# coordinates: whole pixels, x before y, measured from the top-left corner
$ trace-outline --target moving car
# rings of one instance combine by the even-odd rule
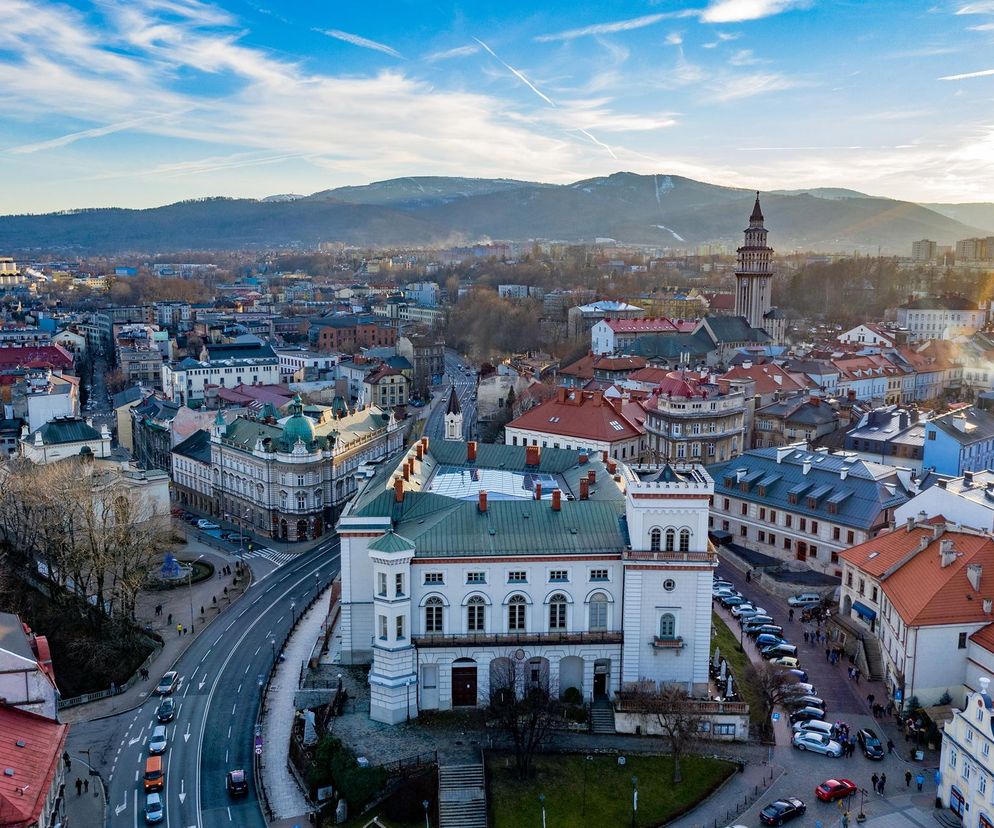
[[[859,730],[856,734],[857,742],[865,757],[869,759],[879,760],[884,758],[885,752],[884,748],[876,734],[872,729],[866,728]]]
[[[167,722],[172,721],[175,715],[176,708],[176,704],[173,697],[166,697],[159,705],[156,711],[156,716],[159,722]]]
[[[226,789],[229,795],[234,796],[244,795],[248,793],[248,783],[245,771],[240,769],[227,771],[226,778]]]
[[[808,731],[802,731],[793,735],[792,740],[793,747],[799,750],[817,752],[835,759],[841,756],[842,750],[841,744],[824,735]]]
[[[164,786],[164,773],[162,763],[162,758],[159,756],[151,756],[146,759],[143,780],[145,793],[162,790]]]
[[[848,779],[828,779],[815,788],[815,793],[817,798],[823,801],[828,802],[844,798],[857,791],[858,787],[855,783]]]
[[[162,677],[156,688],[156,694],[164,696],[169,695],[175,690],[178,680],[178,673],[175,671],[167,671]]]
[[[810,592],[805,592],[788,598],[788,606],[796,608],[802,608],[816,606],[821,603],[822,599],[821,594]]]
[[[760,819],[764,825],[775,826],[783,825],[787,821],[802,815],[806,812],[806,805],[799,799],[795,797],[785,797],[769,804],[760,812]]]
[[[804,707],[792,713],[789,719],[792,725],[800,721],[815,720],[824,720],[825,716],[825,711],[819,708],[811,707]]]
[[[218,524],[206,519],[199,519],[196,524],[199,530],[215,530],[220,528]]]
[[[164,818],[164,808],[160,793],[149,793],[146,797],[145,810],[144,808],[145,821],[148,825],[162,822]]]
[[[167,749],[167,734],[165,725],[158,725],[153,728],[152,733],[149,739],[148,747],[149,753],[153,755],[162,754]]]

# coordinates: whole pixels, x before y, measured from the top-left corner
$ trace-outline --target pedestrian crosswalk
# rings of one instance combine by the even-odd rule
[[[250,551],[246,551],[242,557],[245,559],[260,558],[267,560],[273,563],[278,567],[283,565],[296,557],[296,553],[286,552],[280,552],[268,547],[258,547]]]

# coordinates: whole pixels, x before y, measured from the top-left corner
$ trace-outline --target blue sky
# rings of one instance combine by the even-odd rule
[[[278,193],[301,193],[407,175],[500,176],[562,183],[622,170],[684,175],[712,182],[754,188],[840,186],[920,201],[994,201],[994,0],[669,0],[603,3],[392,0],[380,3],[169,0],[0,0],[0,174],[4,182],[0,212],[35,212],[89,206],[148,206],[208,195],[258,197]]]

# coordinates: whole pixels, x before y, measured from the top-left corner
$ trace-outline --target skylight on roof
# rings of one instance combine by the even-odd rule
[[[549,418],[549,422],[552,423],[557,423],[561,420],[559,416],[554,416]]]
[[[623,427],[617,420],[613,420],[608,423],[614,430],[619,431],[623,431]]]
[[[879,551],[874,551],[869,553],[868,558],[868,559],[872,559],[876,557],[880,554]]]

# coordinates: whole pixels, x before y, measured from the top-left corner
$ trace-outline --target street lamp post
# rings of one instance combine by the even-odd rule
[[[588,768],[593,759],[593,756],[589,754],[585,756],[583,779],[583,795],[582,814],[585,814],[587,791],[587,776]]]
[[[422,801],[425,817],[425,828],[430,828],[429,818],[428,813],[428,809],[430,804],[429,800],[426,799]]]
[[[542,828],[546,828],[546,813],[544,804],[545,798],[544,793],[540,793],[538,798],[540,803],[541,811],[542,824]]]
[[[271,641],[271,645],[273,657],[274,667],[276,660],[276,641],[274,637]]]
[[[406,683],[407,695],[407,703],[406,707],[407,717],[406,716],[408,723],[410,720],[410,692],[412,687],[416,680],[413,677],[408,679]]]
[[[192,574],[194,569],[195,563],[201,560],[206,555],[202,554],[191,564],[188,573],[188,588],[190,607],[190,631],[192,636],[194,630],[194,610],[192,592]]]
[[[296,622],[295,615],[295,602],[293,601],[292,600],[290,606],[292,618],[292,623],[294,626]]]
[[[633,791],[632,808],[632,828],[636,828],[637,822],[638,794],[638,780],[637,776],[632,776]]]

